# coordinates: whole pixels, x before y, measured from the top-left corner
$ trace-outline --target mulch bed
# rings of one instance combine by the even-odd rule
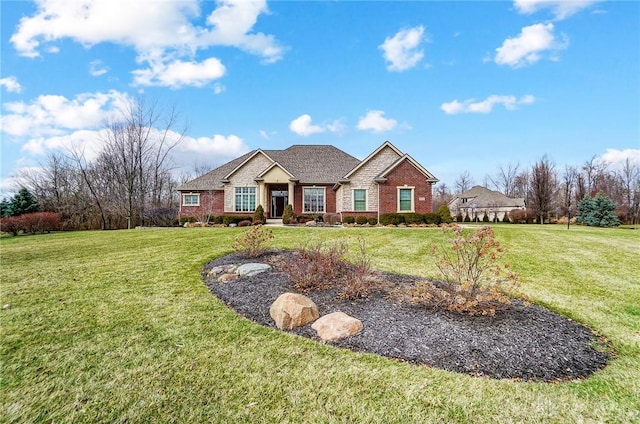
[[[365,351],[397,359],[451,371],[501,379],[560,381],[584,378],[605,366],[610,356],[602,350],[609,350],[605,343],[589,328],[541,307],[514,301],[512,307],[493,316],[472,316],[401,303],[382,293],[371,294],[366,299],[337,301],[335,289],[304,293],[316,303],[321,315],[341,311],[362,321],[364,330],[353,337],[332,342],[333,345],[358,351]],[[276,328],[268,309],[280,294],[287,292],[296,292],[280,265],[293,253],[287,251],[270,251],[253,260],[238,252],[210,261],[202,270],[203,279],[210,291],[240,315],[268,327]],[[219,265],[248,263],[257,262],[273,264],[273,269],[251,277],[243,277],[233,282],[222,284],[207,276],[210,269]],[[380,273],[390,287],[398,287],[420,281],[424,278],[388,273]],[[309,324],[289,331],[298,335],[321,341]]]

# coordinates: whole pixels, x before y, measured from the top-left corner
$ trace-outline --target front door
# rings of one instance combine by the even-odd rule
[[[288,203],[288,186],[271,186],[271,209],[270,218],[281,218],[285,208]]]

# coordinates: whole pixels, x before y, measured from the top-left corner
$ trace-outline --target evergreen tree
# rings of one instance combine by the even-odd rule
[[[41,208],[34,195],[25,188],[21,188],[17,194],[13,197],[10,203],[10,216],[18,216],[23,214],[35,212],[39,212]]]
[[[453,218],[451,214],[450,210],[447,205],[442,205],[438,208],[437,213],[441,218],[441,222],[444,223],[449,223],[453,222]]]
[[[615,203],[608,197],[601,192],[600,192],[593,197],[586,196],[579,202],[576,220],[578,222],[589,226],[606,227],[616,226],[620,225],[619,220],[615,213],[616,207]]]
[[[266,221],[264,210],[264,209],[260,203],[255,210],[253,216],[253,222],[254,224],[261,223],[265,223]]]
[[[12,216],[12,205],[10,201],[6,198],[5,199],[4,197],[0,203],[0,217],[7,217]]]

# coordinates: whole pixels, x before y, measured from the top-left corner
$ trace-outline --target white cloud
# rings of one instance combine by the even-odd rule
[[[390,71],[403,71],[415,67],[424,56],[424,52],[419,48],[421,44],[429,40],[424,35],[424,26],[417,27],[401,30],[392,37],[387,37],[384,42],[379,47],[383,52],[384,59],[387,61],[387,69]]]
[[[20,102],[11,102],[3,104],[4,108],[7,112],[0,115],[0,131],[9,135],[18,137],[27,136],[34,138],[63,134],[73,130],[97,128],[103,124],[106,118],[114,116],[127,105],[130,99],[127,94],[112,90],[107,93],[83,93],[72,99],[57,95],[41,95],[30,103]]]
[[[105,137],[104,130],[78,130],[70,133],[51,137],[39,137],[28,140],[23,146],[21,150],[32,155],[44,155],[47,151],[54,150],[61,150],[61,151],[82,153],[89,162],[97,157],[104,143]]]
[[[104,65],[101,60],[95,60],[89,63],[89,71],[90,75],[95,76],[100,76],[106,74],[109,70],[109,68]]]
[[[379,132],[388,131],[394,129],[398,124],[396,120],[387,118],[384,117],[385,112],[381,110],[371,110],[363,117],[361,117],[356,127],[360,130],[371,130],[375,132]]]
[[[514,110],[520,105],[527,105],[535,103],[535,97],[532,95],[526,95],[518,99],[514,96],[496,95],[490,95],[486,100],[477,101],[474,99],[470,99],[460,102],[458,100],[454,100],[448,103],[443,103],[440,108],[447,114],[453,115],[463,113],[490,113],[495,105],[501,104],[508,110]]]
[[[634,163],[638,166],[640,166],[640,149],[626,149],[622,150],[610,148],[608,148],[606,152],[597,159],[608,164],[613,168],[621,168],[627,159],[632,163]]]
[[[495,62],[500,65],[507,65],[516,68],[537,62],[541,57],[542,53],[547,50],[556,51],[566,48],[568,45],[568,39],[564,35],[563,42],[558,42],[553,34],[554,26],[552,23],[542,24],[540,23],[522,28],[521,33],[516,37],[512,38],[508,38],[504,41],[502,46],[496,49]]]
[[[220,83],[215,83],[213,87],[214,93],[215,94],[219,94],[223,93],[226,89],[226,88],[227,87]]]
[[[213,46],[231,46],[261,57],[263,62],[272,63],[282,58],[284,49],[272,35],[251,32],[259,16],[268,13],[267,0],[218,0],[215,8],[207,18],[205,26],[196,26],[192,21],[199,18],[201,13],[200,6],[212,4],[196,0],[132,1],[95,0],[88,2],[57,0],[36,0],[37,10],[33,16],[23,17],[10,40],[21,55],[35,58],[53,42],[68,38],[87,47],[106,42],[133,47],[138,55],[137,59],[139,63],[147,62],[150,68],[134,71],[136,82],[143,85],[200,86],[224,74],[223,67],[217,59],[211,58],[199,63],[193,60],[198,50],[205,50]]]
[[[514,0],[514,5],[518,12],[522,14],[532,14],[543,9],[550,9],[557,20],[562,20],[602,0]]]
[[[307,114],[304,114],[290,122],[289,128],[291,131],[301,136],[308,136],[316,133],[320,133],[325,131],[326,129],[321,126],[313,125],[311,116]]]
[[[213,80],[221,77],[225,74],[226,70],[224,66],[217,58],[209,58],[200,63],[191,61],[187,62],[176,60],[167,64],[158,61],[151,62],[151,68],[142,70],[135,70],[131,73],[134,75],[134,84],[141,86],[164,86],[172,88],[179,88],[183,86],[191,86],[200,87],[204,86]]]
[[[22,87],[15,76],[10,76],[0,79],[0,86],[4,87],[8,92],[19,93],[22,91]]]
[[[185,137],[180,145],[176,148],[180,151],[185,152],[216,155],[228,157],[237,157],[249,150],[248,146],[244,142],[241,138],[235,135],[231,135],[225,136],[216,134],[212,137]]]

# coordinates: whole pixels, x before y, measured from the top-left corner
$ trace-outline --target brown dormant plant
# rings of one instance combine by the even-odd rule
[[[265,229],[260,225],[257,225],[237,236],[232,247],[237,252],[244,252],[249,257],[253,258],[261,255],[265,250],[267,245],[273,238],[273,234],[271,230]]]

